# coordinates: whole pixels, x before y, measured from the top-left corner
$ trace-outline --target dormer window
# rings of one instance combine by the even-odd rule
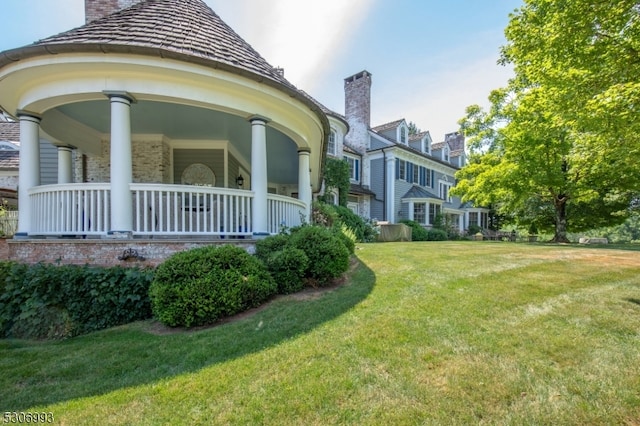
[[[407,143],[407,129],[403,126],[401,127],[400,128],[400,141],[401,143],[406,145]]]
[[[444,161],[449,162],[450,160],[450,154],[448,144],[447,146],[446,142],[442,152],[443,158]]]
[[[329,135],[328,142],[327,153],[331,155],[336,155],[336,132],[332,129]]]
[[[430,141],[429,137],[424,137],[422,141],[422,152],[429,154],[431,153],[430,145]]]

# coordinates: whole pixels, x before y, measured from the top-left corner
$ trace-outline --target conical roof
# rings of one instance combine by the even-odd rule
[[[25,47],[4,52],[0,56],[0,67],[11,62],[43,53],[43,49],[48,53],[89,52],[148,54],[191,62],[202,63],[219,68],[244,74],[248,72],[256,76],[268,79],[289,87],[294,88],[277,69],[272,66],[201,0],[146,0],[107,16],[66,32],[43,39]]]

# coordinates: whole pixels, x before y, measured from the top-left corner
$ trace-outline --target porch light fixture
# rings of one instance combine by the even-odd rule
[[[244,179],[242,175],[240,174],[236,179],[236,183],[238,187],[242,188],[244,183]]]

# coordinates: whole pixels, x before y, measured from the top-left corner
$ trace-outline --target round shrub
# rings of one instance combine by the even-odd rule
[[[172,256],[158,267],[149,291],[154,316],[162,323],[169,326],[183,326],[187,327],[210,324],[223,317],[235,314],[259,305],[276,292],[276,285],[263,264],[256,258],[250,255],[244,249],[234,246],[227,245],[219,247],[209,246],[178,253]]]
[[[412,241],[428,241],[428,233],[426,229],[422,225],[417,222],[409,220],[401,220],[400,222],[410,227],[412,231]]]
[[[290,236],[287,234],[276,234],[256,241],[255,250],[255,256],[265,263],[268,262],[269,257],[276,252],[280,251],[288,244]]]
[[[316,226],[304,226],[297,229],[292,233],[290,242],[292,246],[301,250],[305,253],[309,260],[309,264],[306,271],[306,277],[316,281],[318,285],[322,286],[326,285],[334,278],[338,277],[348,269],[350,256],[348,250],[340,239],[334,235],[329,229]]]
[[[335,226],[332,228],[334,235],[340,239],[340,240],[345,246],[349,252],[351,254],[355,253],[355,243],[357,238],[352,230],[343,224],[340,226]]]
[[[427,240],[430,241],[446,241],[448,238],[447,232],[441,229],[437,229],[433,228],[435,229],[430,229],[427,233]]]
[[[293,293],[304,289],[304,281],[305,273],[309,264],[309,259],[303,251],[294,247],[284,247],[282,250],[271,253],[266,263],[268,269],[277,285],[278,293],[283,294]]]

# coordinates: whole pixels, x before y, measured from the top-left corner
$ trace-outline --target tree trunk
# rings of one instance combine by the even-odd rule
[[[555,233],[554,238],[550,241],[557,243],[568,243],[570,242],[567,237],[567,227],[566,204],[568,197],[561,194],[554,197],[555,215]]]

